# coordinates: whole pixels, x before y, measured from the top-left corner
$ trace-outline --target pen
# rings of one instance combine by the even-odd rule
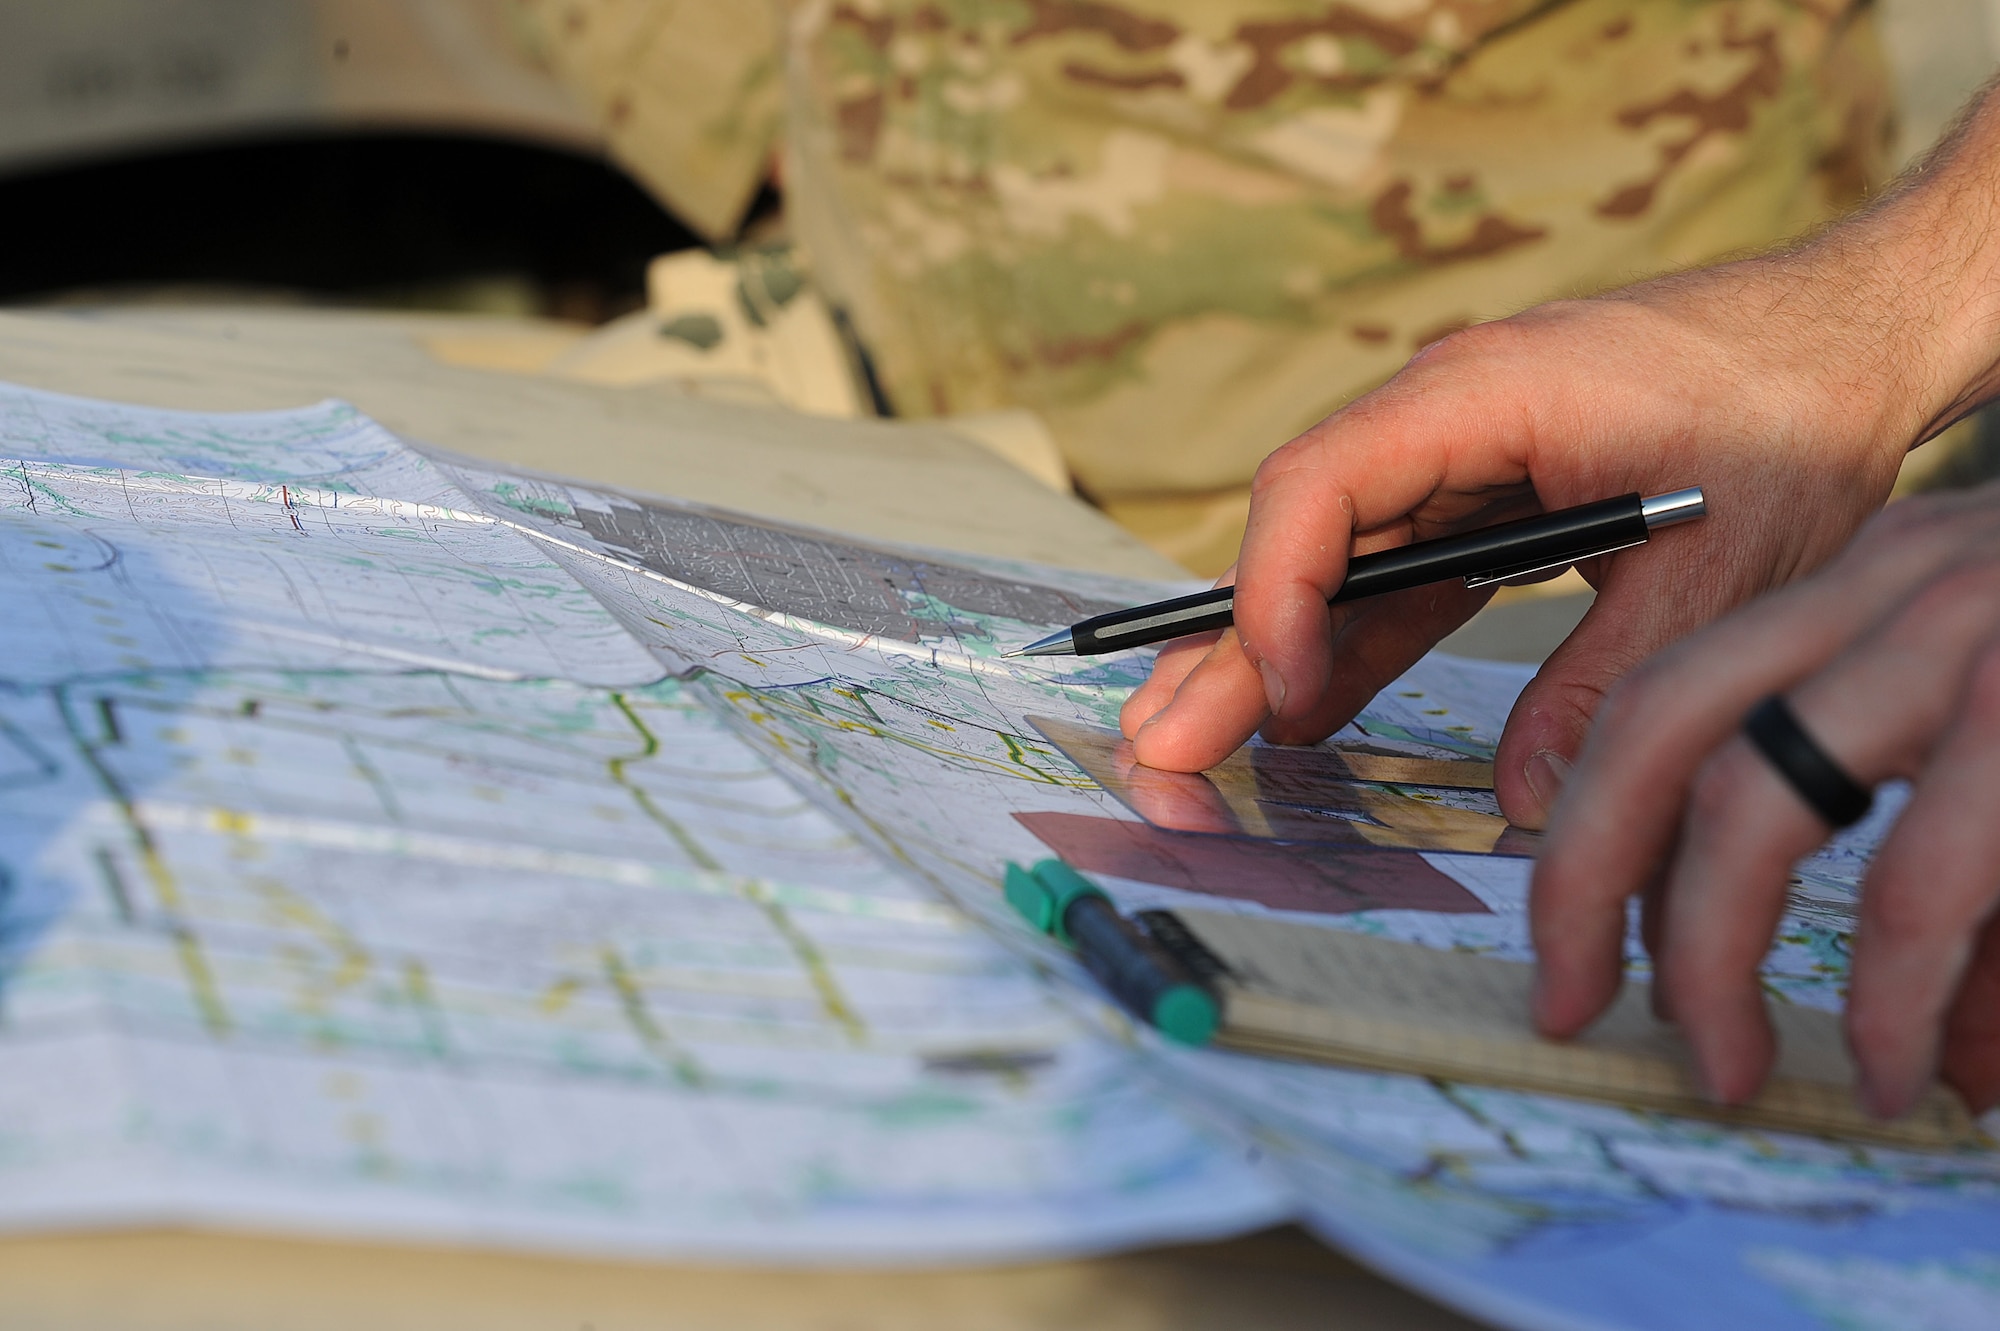
[[[1704,495],[1698,486],[1650,497],[1634,493],[1447,537],[1351,558],[1344,581],[1328,602],[1336,604],[1457,578],[1477,588],[1645,543],[1653,529],[1706,516]],[[1004,652],[1002,656],[1095,655],[1138,647],[1232,625],[1234,587],[1220,588],[1095,616],[1028,645]]]

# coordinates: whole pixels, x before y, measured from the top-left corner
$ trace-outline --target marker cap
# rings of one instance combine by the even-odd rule
[[[1150,1015],[1152,1024],[1170,1039],[1192,1046],[1206,1045],[1212,1038],[1219,1024],[1220,1015],[1217,1001],[1211,994],[1193,984],[1177,984],[1158,997]]]
[[[1044,859],[1029,870],[1010,862],[1005,871],[1004,894],[1011,905],[1038,931],[1051,936],[1066,945],[1075,945],[1065,925],[1067,910],[1078,899],[1085,896],[1105,897],[1102,890],[1058,859]]]

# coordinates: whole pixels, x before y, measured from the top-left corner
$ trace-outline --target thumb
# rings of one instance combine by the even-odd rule
[[[1605,696],[1618,679],[1647,656],[1695,625],[1675,615],[1662,615],[1657,602],[1648,603],[1651,588],[1629,584],[1616,588],[1606,587],[1584,617],[1545,662],[1521,694],[1508,718],[1495,760],[1495,790],[1505,817],[1519,827],[1543,830]]]

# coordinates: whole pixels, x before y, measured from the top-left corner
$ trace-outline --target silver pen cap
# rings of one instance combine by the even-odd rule
[[[1641,510],[1643,519],[1648,530],[1705,517],[1706,510],[1704,493],[1698,486],[1684,489],[1642,499]]]

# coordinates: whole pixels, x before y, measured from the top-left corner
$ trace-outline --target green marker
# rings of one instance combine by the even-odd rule
[[[1103,891],[1061,861],[1048,858],[1028,870],[1009,862],[1005,872],[1005,894],[1011,905],[1039,931],[1075,948],[1081,961],[1121,1004],[1175,1041],[1196,1046],[1208,1043],[1217,1028],[1220,1014],[1215,996],[1169,953],[1131,920],[1120,914]]]

